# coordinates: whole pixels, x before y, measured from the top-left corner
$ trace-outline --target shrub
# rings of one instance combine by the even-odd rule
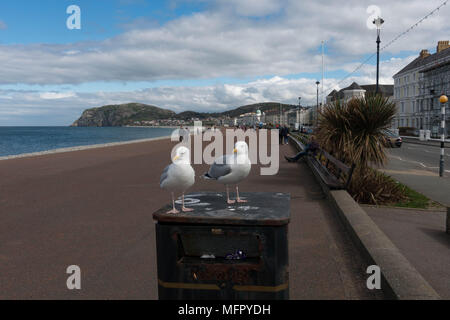
[[[351,181],[348,191],[356,201],[360,203],[377,205],[405,201],[407,197],[403,186],[384,174],[370,168],[369,169],[355,176]]]
[[[396,111],[395,104],[380,95],[368,95],[363,98],[355,98],[346,103],[337,101],[333,104],[327,105],[319,115],[318,127],[316,136],[317,140],[322,147],[337,158],[349,165],[356,164],[356,168],[354,173],[349,191],[356,200],[365,203],[372,203],[385,202],[388,198],[401,199],[401,194],[395,186],[395,182],[389,182],[385,175],[374,172],[370,167],[371,164],[380,166],[384,165],[386,158],[385,148],[386,142],[384,131],[389,128]]]

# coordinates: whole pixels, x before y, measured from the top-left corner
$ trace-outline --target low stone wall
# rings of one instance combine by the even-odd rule
[[[413,300],[439,300],[440,296],[437,293],[403,255],[399,250],[379,228],[361,207],[354,200],[346,190],[330,190],[320,177],[308,156],[305,160],[323,189],[329,200],[335,208],[341,220],[351,236],[351,238],[365,258],[369,265],[376,265],[381,269],[382,281],[381,288],[387,297],[392,299]],[[291,140],[299,151],[305,146],[291,136]],[[449,222],[450,208],[447,214],[447,233],[449,228]]]

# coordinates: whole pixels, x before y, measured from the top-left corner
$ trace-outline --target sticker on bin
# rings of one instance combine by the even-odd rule
[[[245,253],[241,250],[237,250],[234,254],[229,254],[224,257],[228,260],[241,260],[246,258],[246,257]]]

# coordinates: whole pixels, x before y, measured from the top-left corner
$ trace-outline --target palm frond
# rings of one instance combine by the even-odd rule
[[[395,104],[380,95],[367,95],[363,98],[355,98],[346,103],[338,101],[331,105],[327,105],[319,115],[319,121],[317,133],[317,138],[322,147],[331,152],[342,159],[355,163],[359,167],[366,168],[370,162],[378,165],[382,165],[386,162],[385,143],[385,135],[384,131],[389,127],[395,114]]]

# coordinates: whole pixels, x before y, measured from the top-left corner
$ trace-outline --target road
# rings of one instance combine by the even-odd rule
[[[410,143],[404,143],[401,148],[393,148],[389,150],[389,158],[394,159],[401,161],[403,165],[410,167],[414,166],[420,169],[424,169],[439,174],[440,148],[435,146],[429,146]],[[450,158],[450,149],[445,149],[446,153],[443,160],[447,163],[445,173],[446,173],[445,177],[450,178]]]
[[[439,168],[440,148],[435,146],[431,146],[406,142],[399,148],[388,149],[388,161],[386,165],[382,170],[408,186],[436,201],[448,206],[450,206],[450,149],[445,149],[446,154],[444,158],[445,164],[445,168],[444,177],[439,177]]]

